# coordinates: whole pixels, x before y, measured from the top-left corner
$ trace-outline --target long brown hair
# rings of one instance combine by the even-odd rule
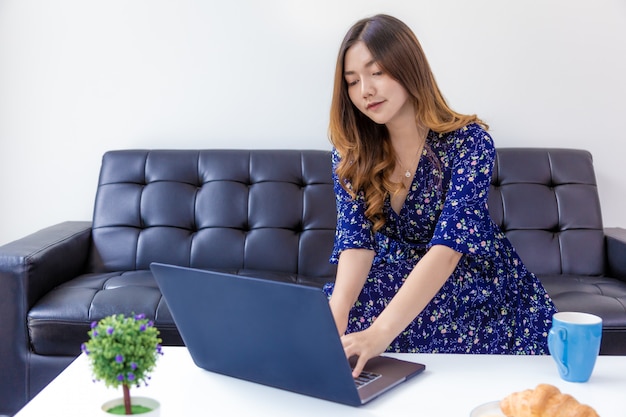
[[[403,86],[413,101],[416,112],[416,120],[435,132],[444,133],[456,130],[474,121],[488,128],[476,115],[465,115],[454,112],[447,104],[437,85],[425,55],[415,34],[401,21],[391,16],[381,14],[360,20],[349,29],[340,47],[336,65],[333,96],[331,101],[329,132],[330,140],[342,158],[337,168],[337,174],[342,184],[354,199],[360,190],[364,193],[366,204],[366,216],[373,224],[374,230],[379,230],[385,223],[383,212],[384,201],[389,192],[397,192],[402,185],[389,179],[395,167],[396,161],[386,126],[376,123],[360,112],[350,99],[344,74],[345,54],[357,42],[364,42],[379,67]],[[345,182],[350,182],[351,187],[346,187]]]

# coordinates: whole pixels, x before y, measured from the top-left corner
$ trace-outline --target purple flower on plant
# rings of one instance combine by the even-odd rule
[[[145,314],[141,313],[143,314],[137,314],[135,317],[136,320],[141,320],[145,319]]]
[[[139,329],[142,333],[143,332],[146,330],[146,326],[145,324],[141,324]]]
[[[136,370],[138,366],[135,362],[131,362],[130,366],[132,370]]]
[[[88,349],[87,350],[87,345],[84,343],[82,343],[81,346],[81,351],[88,355],[90,353]]]
[[[93,329],[97,326],[98,322],[96,321],[92,321],[90,325],[91,329]]]
[[[127,377],[129,381],[133,381],[135,379],[135,375],[132,373],[128,373],[128,376]]]
[[[115,357],[115,361],[118,363],[123,363],[124,361],[124,357],[120,354],[119,354]]]
[[[124,381],[124,375],[122,374],[118,374],[117,379],[119,381]]]
[[[112,335],[114,331],[114,328],[112,327],[108,327],[106,331],[108,335]]]

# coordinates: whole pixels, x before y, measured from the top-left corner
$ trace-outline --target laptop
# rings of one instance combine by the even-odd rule
[[[350,361],[346,358],[327,299],[320,288],[232,274],[156,263],[151,263],[151,269],[183,340],[195,364],[206,370],[310,396],[358,407],[425,370],[425,365],[382,356],[371,359],[358,379],[353,379]]]

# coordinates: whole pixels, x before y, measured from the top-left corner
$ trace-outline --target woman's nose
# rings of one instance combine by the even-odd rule
[[[365,98],[369,97],[373,95],[373,88],[374,90],[373,84],[369,81],[362,80],[361,83],[362,96]]]

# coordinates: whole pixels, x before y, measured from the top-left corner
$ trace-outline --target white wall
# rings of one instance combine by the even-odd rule
[[[626,226],[624,180],[626,128],[626,0],[471,0],[378,0],[245,0],[233,1],[169,0],[0,0],[0,245],[63,220],[90,220],[101,155],[107,150],[117,148],[329,148],[326,132],[333,72],[338,45],[349,26],[361,17],[385,11],[409,23],[420,39],[445,95],[456,111],[478,114],[489,123],[497,146],[575,147],[589,149],[594,155],[605,226]]]

